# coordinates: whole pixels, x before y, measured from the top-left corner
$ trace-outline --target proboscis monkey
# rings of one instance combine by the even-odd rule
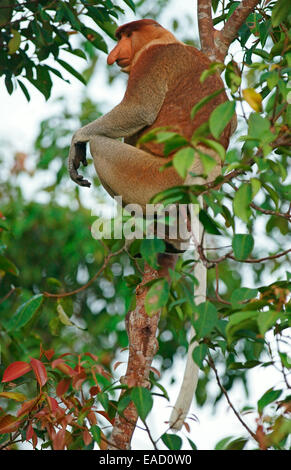
[[[211,75],[201,84],[200,77],[203,71],[209,67],[210,61],[202,52],[177,40],[173,34],[152,19],[143,19],[120,26],[116,32],[118,43],[108,56],[107,63],[111,65],[116,62],[123,72],[129,74],[126,92],[121,102],[108,113],[75,132],[72,141],[69,157],[69,170],[71,178],[80,186],[90,186],[90,183],[78,174],[79,164],[87,165],[86,154],[86,143],[89,142],[96,171],[102,184],[109,194],[121,196],[125,204],[136,203],[144,207],[155,194],[173,186],[185,183],[172,166],[161,172],[159,170],[174,154],[165,158],[162,145],[152,141],[143,143],[140,149],[136,147],[138,139],[154,128],[167,126],[169,130],[179,133],[190,140],[195,129],[208,120],[212,111],[221,103],[228,99],[223,91],[202,107],[192,121],[190,117],[191,108],[204,97],[224,87],[219,75]],[[180,395],[178,408],[175,407],[171,420],[177,430],[181,426],[186,415],[196,386],[198,369],[190,353],[186,384]],[[221,171],[220,157],[207,147],[202,148],[203,152],[207,153],[216,159],[217,165],[207,177],[207,181],[214,180]],[[224,130],[220,138],[220,143],[227,148],[231,131],[230,123]],[[197,155],[190,170],[197,175],[204,174],[201,163]],[[205,299],[205,281],[201,280],[200,287]],[[124,138],[124,142],[117,139]]]

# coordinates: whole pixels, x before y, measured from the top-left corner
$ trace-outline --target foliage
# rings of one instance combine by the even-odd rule
[[[244,448],[283,449],[290,447],[290,357],[285,345],[289,340],[291,321],[290,289],[291,275],[286,267],[291,255],[288,241],[291,213],[291,186],[288,177],[288,165],[290,154],[290,79],[291,59],[288,8],[285,0],[260,4],[239,30],[238,42],[242,57],[237,63],[232,56],[225,64],[215,63],[202,75],[201,80],[218,71],[223,72],[230,103],[216,108],[207,124],[198,129],[189,142],[177,134],[160,129],[145,137],[164,144],[165,155],[177,150],[172,164],[183,177],[190,167],[199,144],[215,149],[223,160],[223,174],[213,183],[172,188],[154,198],[154,202],[197,203],[200,194],[208,208],[200,211],[200,220],[212,243],[199,256],[208,268],[207,301],[196,308],[193,296],[197,282],[193,276],[193,253],[180,258],[169,280],[159,279],[151,284],[146,301],[147,314],[162,309],[159,331],[159,353],[162,372],[173,364],[178,345],[187,346],[186,333],[192,321],[197,333],[198,346],[194,349],[193,358],[202,370],[196,394],[197,405],[211,403],[214,408],[223,397],[244,425],[241,437],[228,435],[216,444],[216,449],[240,450]],[[55,175],[54,183],[41,188],[49,203],[28,202],[24,196],[19,174],[30,174],[18,155],[8,178],[1,177],[0,252],[0,296],[2,363],[0,446],[11,446],[15,442],[29,440],[34,447],[89,449],[96,443],[101,449],[108,436],[101,419],[112,420],[116,412],[120,414],[132,400],[150,436],[149,412],[152,408],[154,395],[158,393],[168,400],[168,394],[156,376],[157,371],[151,371],[151,390],[123,388],[125,392],[117,402],[115,389],[119,388],[110,374],[111,364],[118,350],[128,345],[122,320],[135,302],[134,289],[140,279],[144,261],[157,268],[157,253],[165,249],[160,240],[135,241],[128,249],[122,240],[95,241],[89,232],[93,221],[79,188],[67,184],[67,172],[64,164],[72,131],[92,120],[99,114],[99,110],[85,95],[78,118],[63,104],[63,113],[42,121],[34,149],[37,162],[31,176],[32,180],[47,171]],[[24,76],[49,97],[51,81],[52,68],[45,63],[50,53],[56,62],[65,67],[58,55],[61,49],[81,55],[72,45],[70,34],[56,32],[74,30],[86,36],[85,51],[90,49],[85,26],[80,27],[80,15],[93,16],[93,10],[76,2],[44,2],[40,1],[7,8],[5,24],[1,31],[2,51],[1,63],[8,91],[12,91],[12,76]],[[257,402],[237,411],[230,397],[233,387],[239,383],[249,390],[248,371],[256,368],[281,371],[282,381],[265,392]],[[155,441],[156,448],[162,444],[170,449],[179,449],[186,443],[195,449],[195,442],[175,435],[167,428]],[[225,152],[217,140],[237,109],[239,126],[229,150]],[[108,20],[120,10],[110,1],[91,2],[92,8],[105,14],[97,25],[108,34]],[[214,0],[213,8],[216,12],[215,25],[225,22],[239,2],[225,2],[223,12]],[[213,169],[213,160],[200,152],[205,176]],[[213,98],[213,94],[193,107],[192,118]],[[92,43],[97,49],[105,50],[96,32]],[[246,412],[254,418],[250,428],[243,419]],[[213,396],[209,386],[210,382],[217,381],[217,393]],[[36,59],[24,44],[34,42]],[[31,15],[23,22],[15,15]],[[33,67],[39,79],[31,81]],[[94,64],[88,73],[87,78],[92,78]],[[21,404],[15,416],[15,402]],[[140,8],[146,8],[148,2],[141,2]],[[65,203],[59,199],[59,193],[65,196]],[[101,192],[98,201],[105,202]],[[184,429],[191,431],[188,421]]]
[[[53,74],[64,80],[62,74],[62,68],[81,81],[86,84],[85,78],[69,64],[71,53],[86,60],[93,53],[92,49],[97,49],[107,53],[107,46],[103,36],[103,31],[110,37],[114,38],[114,32],[117,26],[116,21],[119,13],[124,13],[123,9],[110,0],[88,1],[33,0],[31,1],[21,0],[17,2],[13,0],[2,0],[0,14],[0,76],[4,75],[7,90],[10,95],[18,84],[28,100],[30,96],[23,78],[31,83],[48,99],[51,93]],[[86,39],[82,49],[75,47],[73,38],[78,32]],[[50,65],[49,58],[53,58],[56,65],[61,65],[61,69]],[[130,0],[123,0],[128,5],[134,10],[134,3]],[[63,52],[70,53],[65,56]],[[61,58],[66,56],[66,60]]]

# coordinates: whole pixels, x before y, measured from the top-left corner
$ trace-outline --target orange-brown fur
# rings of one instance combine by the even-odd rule
[[[108,64],[117,63],[123,71],[129,74],[128,84],[123,100],[107,114],[77,131],[73,136],[69,159],[69,168],[72,179],[83,187],[91,185],[77,171],[81,163],[86,164],[86,142],[90,142],[90,147],[96,170],[105,188],[113,195],[121,195],[125,203],[137,203],[144,206],[155,193],[174,185],[179,185],[184,182],[172,166],[161,173],[158,169],[174,155],[164,158],[163,145],[152,142],[144,143],[140,149],[136,147],[139,138],[156,127],[166,127],[190,139],[195,129],[208,120],[211,113],[217,105],[228,99],[223,92],[203,106],[192,121],[190,117],[191,108],[204,97],[216,90],[223,88],[223,83],[218,75],[211,75],[201,85],[200,80],[201,73],[210,66],[210,61],[202,52],[177,40],[174,35],[153,20],[140,20],[120,26],[116,32],[118,42],[108,57]],[[221,144],[227,148],[231,129],[230,123],[224,131],[220,139]],[[190,170],[197,174],[204,173],[200,161],[196,158]],[[208,182],[219,174],[221,164],[219,157],[215,155],[218,165],[207,178]],[[205,153],[214,154],[210,149],[204,148]],[[117,139],[124,137],[124,143]]]
[[[168,90],[158,116],[153,124],[146,127],[125,141],[134,144],[141,137],[153,129],[166,126],[172,131],[179,133],[190,140],[193,133],[202,123],[208,121],[211,113],[219,104],[227,100],[226,93],[222,92],[201,108],[192,121],[190,117],[191,109],[202,99],[214,91],[223,88],[223,82],[218,75],[209,76],[202,84],[199,79],[203,71],[209,68],[210,62],[208,58],[196,48],[179,43],[171,44],[154,44],[141,53],[131,70],[126,95],[130,94],[143,71],[147,69],[150,74],[151,67],[155,67],[156,60],[159,64],[159,75],[158,79],[166,81]],[[143,143],[141,148],[155,155],[164,156],[163,145],[152,142]],[[230,126],[229,124],[221,135],[220,142],[227,149],[230,135]]]

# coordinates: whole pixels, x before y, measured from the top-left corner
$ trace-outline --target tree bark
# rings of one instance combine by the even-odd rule
[[[199,32],[200,39],[201,49],[205,54],[207,54],[210,60],[215,60],[215,55],[214,34],[215,30],[213,26],[212,16],[211,11],[211,0],[199,0],[198,2],[197,9]]]
[[[145,298],[149,289],[145,284],[152,280],[162,277],[169,278],[169,268],[174,269],[177,258],[177,255],[159,255],[158,261],[161,267],[158,271],[145,264],[145,269],[142,281],[136,288],[136,308],[127,314],[126,327],[129,340],[129,355],[127,369],[125,376],[120,379],[121,383],[126,384],[129,388],[138,386],[147,387],[150,385],[148,379],[152,361],[158,349],[158,344],[156,336],[160,315],[160,311],[151,317],[145,312]],[[138,417],[137,411],[132,401],[121,416],[117,414],[110,440],[109,450],[116,450],[120,449],[129,450],[132,437]],[[121,396],[123,395],[124,391],[122,391]]]
[[[224,28],[220,31],[216,31],[214,41],[215,42],[216,58],[223,61],[228,51],[229,47],[232,42],[236,37],[238,31],[244,22],[251,12],[260,1],[261,0],[243,0],[239,6],[238,6],[224,26]]]
[[[216,30],[213,25],[211,10],[211,0],[198,0],[198,24],[201,46],[201,50],[213,61],[219,61],[223,62],[228,51],[230,44],[236,37],[238,31],[250,13],[261,0],[243,0],[233,13],[226,23],[221,31]]]

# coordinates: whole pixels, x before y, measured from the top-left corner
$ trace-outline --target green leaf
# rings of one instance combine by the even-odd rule
[[[99,426],[95,425],[93,425],[90,429],[90,431],[95,442],[97,442],[97,444],[100,444],[101,442],[101,430]]]
[[[153,399],[151,394],[149,390],[143,387],[134,387],[131,392],[131,398],[137,410],[139,417],[144,421],[151,410],[153,405]]]
[[[237,216],[246,223],[248,222],[251,215],[251,210],[249,206],[252,201],[252,188],[250,184],[243,183],[239,188],[235,195],[233,202],[233,209],[236,216]]]
[[[203,366],[203,361],[205,358],[208,352],[208,348],[206,344],[202,343],[203,344],[198,345],[193,351],[192,355],[194,362],[198,365],[201,370]]]
[[[173,159],[173,165],[179,174],[183,179],[187,177],[188,171],[192,165],[195,157],[195,152],[193,148],[189,147],[180,150],[176,153]]]
[[[0,28],[11,22],[10,21],[12,16],[13,10],[14,5],[15,7],[15,1],[13,0],[1,0],[1,6],[2,8],[0,10]]]
[[[254,245],[254,240],[251,234],[235,234],[232,240],[232,246],[235,258],[239,260],[244,260],[248,258],[253,249]]]
[[[74,326],[74,325],[70,320],[63,308],[61,304],[59,303],[58,302],[57,308],[58,316],[60,320],[60,322],[66,326]]]
[[[83,76],[67,63],[61,59],[57,58],[57,62],[59,62],[61,66],[67,70],[70,74],[74,76],[80,81],[84,84],[86,85],[87,84],[86,81]]]
[[[8,44],[8,53],[11,55],[16,53],[20,46],[21,41],[21,37],[20,33],[16,30],[15,29],[11,29],[11,32],[13,36],[9,41]]]
[[[277,0],[277,1],[274,6],[272,12],[272,19],[271,17],[273,27],[277,27],[281,23],[287,18],[290,12],[290,4],[289,0]]]
[[[228,343],[230,344],[236,339],[240,337],[240,330],[248,330],[253,331],[256,333],[258,332],[257,319],[259,311],[243,311],[245,312],[240,312],[232,314],[230,318],[229,322],[226,328],[226,332]]]
[[[254,198],[261,188],[262,184],[260,180],[257,178],[251,178],[250,182],[252,187],[252,198]]]
[[[198,149],[199,157],[203,167],[203,173],[208,176],[211,172],[217,165],[217,163],[215,159],[207,154],[202,152],[199,150]]]
[[[197,450],[197,446],[196,445],[192,440],[187,437],[187,439],[192,449],[193,450]]]
[[[146,295],[145,302],[145,307],[146,313],[150,316],[154,314],[161,308],[166,305],[169,297],[169,285],[166,279],[159,279],[153,283]]]
[[[248,441],[248,439],[242,438],[237,438],[229,443],[225,448],[225,450],[242,450],[245,446]]]
[[[20,87],[26,98],[29,103],[30,100],[30,96],[28,91],[25,85],[18,79],[17,80],[17,81]]]
[[[226,101],[218,106],[211,114],[209,121],[210,130],[213,136],[217,139],[219,139],[220,135],[230,121],[234,114],[236,105],[235,101]]]
[[[214,450],[224,450],[229,442],[234,438],[231,436],[227,436],[229,437],[226,437],[220,440],[215,446]]]
[[[264,393],[262,397],[259,399],[257,404],[258,406],[258,412],[261,414],[264,408],[271,403],[278,399],[282,392],[282,390],[277,390],[269,389],[268,391]]]
[[[175,434],[170,434],[166,433],[162,435],[161,438],[164,444],[171,450],[180,450],[182,445],[182,439],[178,436]]]
[[[13,88],[13,83],[11,77],[11,72],[9,71],[8,70],[5,76],[5,85],[7,90],[10,95],[12,94],[14,87]]]
[[[28,323],[33,317],[36,313],[40,307],[43,301],[43,294],[37,294],[30,299],[18,308],[15,314],[11,318],[6,325],[7,331],[16,331],[20,329]]]
[[[208,147],[214,150],[219,156],[222,161],[226,160],[225,159],[225,150],[223,146],[218,142],[212,141],[214,140],[203,138],[205,137],[200,137],[199,140],[199,142],[203,143]]]
[[[61,2],[62,15],[69,21],[73,28],[77,30],[78,31],[80,30],[82,25],[76,14],[74,10],[69,4],[65,2]]]
[[[131,0],[122,0],[133,10],[131,11],[135,12],[135,5],[133,1]]]
[[[0,270],[6,272],[15,276],[19,276],[19,271],[17,267],[7,258],[1,255],[0,256]]]
[[[275,140],[276,136],[270,129],[270,122],[268,118],[263,118],[260,114],[256,113],[251,113],[248,123],[249,128],[248,129],[248,139],[255,145],[263,148],[264,157],[272,150],[269,144]]]
[[[289,356],[285,353],[279,353],[280,358],[282,363],[285,368],[290,369],[291,369],[291,357]]]
[[[152,238],[154,239],[143,239],[141,244],[140,251],[140,252],[142,256],[149,265],[156,269],[158,268],[157,259],[157,254],[159,253],[163,253],[165,250],[165,244],[163,240],[156,238]]]
[[[206,232],[215,235],[221,235],[221,233],[218,228],[216,223],[215,222],[207,213],[204,209],[201,209],[199,212],[199,219],[204,228],[205,228]]]
[[[184,137],[179,134],[171,132],[157,132],[155,140],[159,143],[164,143],[164,155],[166,156],[168,155],[175,150],[179,148],[188,144],[188,142]]]
[[[124,411],[128,406],[131,401],[131,398],[129,394],[124,394],[120,399],[118,403],[117,410],[119,414],[123,414]]]
[[[242,305],[242,303],[246,301],[247,300],[253,299],[257,296],[258,292],[258,290],[256,289],[252,289],[243,287],[241,288],[235,289],[232,293],[231,298],[230,300],[233,308],[236,308]]]
[[[100,9],[92,6],[86,5],[87,11],[88,9],[88,14],[96,23],[100,28],[108,34],[111,38],[116,40],[115,36],[115,32],[117,28],[117,24],[113,21],[111,20],[105,19],[105,17],[100,14]]]
[[[103,36],[92,29],[84,26],[83,25],[81,31],[83,35],[90,43],[91,44],[98,49],[106,53],[108,52],[107,44],[104,40]]]
[[[195,307],[195,313],[197,313],[197,318],[193,323],[196,333],[196,334],[199,339],[209,335],[218,322],[218,316],[216,308],[211,302],[207,301]],[[194,293],[195,296],[195,290]]]
[[[48,69],[46,66],[39,65],[36,67],[37,77],[36,79],[27,76],[26,78],[45,96],[46,100],[50,97],[51,90],[52,86],[52,83]]]
[[[206,104],[223,91],[224,91],[224,88],[222,88],[218,90],[200,100],[197,104],[195,104],[191,111],[191,119],[194,119],[195,116],[198,111]]]
[[[277,320],[280,318],[281,314],[275,311],[271,310],[267,311],[260,312],[257,321],[260,333],[260,334],[264,336],[267,331],[275,324],[276,324]]]

